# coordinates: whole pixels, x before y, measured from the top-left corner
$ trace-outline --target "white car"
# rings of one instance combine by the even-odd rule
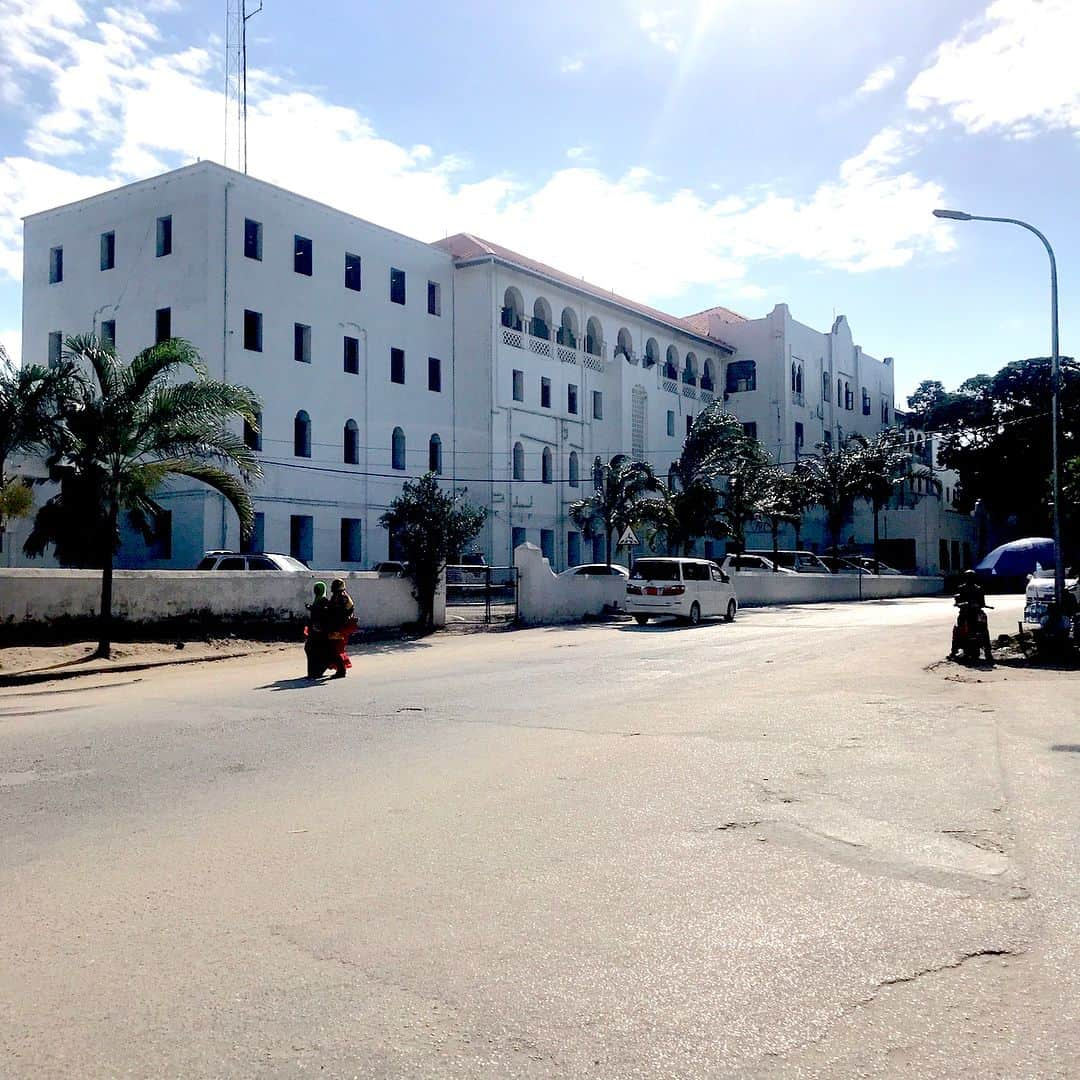
[[[735,617],[738,606],[735,591],[730,576],[712,561],[698,558],[662,557],[645,557],[635,562],[626,586],[626,609],[641,626],[655,616],[670,615],[696,625],[703,617],[721,616],[730,623]]]
[[[1025,593],[1025,603],[1023,621],[1025,627],[1032,629],[1045,629],[1049,620],[1049,609],[1054,597],[1054,569],[1037,569],[1029,578]],[[1080,579],[1066,577],[1065,582],[1066,593],[1071,593],[1075,601],[1072,606],[1074,611],[1080,608]],[[1066,613],[1070,606],[1066,597]]]
[[[291,556],[277,553],[242,553],[230,551],[208,551],[194,569],[201,570],[228,571],[267,571],[290,572],[308,572],[310,568]]]
[[[775,564],[769,558],[755,554],[745,554],[738,556],[728,553],[718,563],[720,569],[728,573],[748,574],[775,573],[791,575],[797,573],[793,569]]]
[[[561,572],[558,577],[583,576],[617,576],[628,579],[630,573],[628,569],[618,564],[613,564],[609,567],[604,563],[594,563],[592,564],[585,564],[569,568]]]

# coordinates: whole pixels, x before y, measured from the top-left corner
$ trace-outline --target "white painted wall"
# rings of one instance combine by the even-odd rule
[[[314,580],[329,580],[329,574],[168,571],[121,571],[114,576],[114,617],[135,624],[203,616],[248,621],[299,621],[304,617]],[[83,619],[96,617],[100,601],[101,575],[96,570],[0,569],[0,624],[44,623],[60,619]],[[367,572],[341,574],[354,601],[360,629],[387,629],[418,621],[418,609],[409,579],[383,577]],[[445,625],[445,592],[441,589],[436,602],[436,625]]]
[[[622,577],[592,576],[585,575],[561,577],[552,572],[549,561],[543,557],[538,546],[525,542],[514,551],[514,562],[519,571],[518,592],[518,618],[523,625],[543,625],[578,622],[588,615],[599,615],[617,608],[625,608],[625,582]]]
[[[887,599],[892,598],[940,595],[943,591],[944,583],[941,577],[842,575],[806,574],[736,574],[732,575],[739,605],[745,607],[785,604]]]

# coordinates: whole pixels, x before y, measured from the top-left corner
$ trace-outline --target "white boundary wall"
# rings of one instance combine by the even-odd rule
[[[201,617],[239,621],[300,622],[312,597],[313,582],[342,576],[354,601],[360,629],[387,629],[418,621],[418,608],[410,579],[382,577],[372,572],[343,573],[331,571],[306,573],[222,571],[119,571],[114,572],[114,618],[132,624]],[[94,570],[0,569],[0,624],[44,624],[60,619],[82,619],[97,616],[100,601],[101,573]],[[445,625],[445,589],[436,595],[435,623]]]
[[[551,571],[549,562],[535,545],[526,542],[515,550],[514,559],[519,572],[518,593],[519,621],[525,625],[546,625],[579,621],[583,618],[625,609],[625,582],[623,578],[582,576],[559,577]],[[762,574],[733,574],[738,602],[741,607],[882,599],[942,595],[944,586],[943,577],[888,576],[870,576],[809,574]]]

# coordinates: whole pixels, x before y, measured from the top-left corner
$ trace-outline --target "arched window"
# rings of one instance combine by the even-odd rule
[[[649,338],[646,343],[645,355],[643,359],[643,367],[647,369],[654,367],[659,363],[659,346],[656,338]]]
[[[697,360],[694,352],[688,352],[685,358],[682,376],[682,380],[684,384],[693,386],[697,384]]]
[[[559,322],[559,330],[555,337],[560,345],[566,345],[573,349],[577,349],[578,327],[577,314],[572,307],[564,307]]]
[[[359,435],[358,426],[355,420],[349,419],[344,426],[343,437],[343,457],[344,463],[354,465],[359,464]]]
[[[700,385],[701,389],[712,392],[715,387],[713,376],[713,369],[711,359],[707,358],[704,362],[703,372]]]
[[[550,304],[542,297],[534,301],[533,315],[530,332],[533,336],[550,340],[552,315]]]
[[[525,480],[524,448],[520,442],[516,442],[513,447],[512,456],[512,479],[518,481]]]
[[[601,355],[603,340],[602,329],[599,320],[594,316],[588,319],[586,327],[585,346],[585,351],[589,354],[597,356]]]
[[[568,469],[568,482],[569,486],[575,488],[579,487],[580,482],[579,469],[579,459],[577,453],[573,451],[569,454]]]
[[[523,327],[523,318],[524,304],[520,291],[513,287],[508,287],[505,291],[501,316],[502,326],[521,331]]]
[[[679,376],[679,357],[678,352],[674,345],[670,345],[667,350],[663,374],[665,378],[672,380],[677,380]]]
[[[542,474],[541,479],[544,484],[552,484],[552,456],[550,448],[545,447],[542,454]]]
[[[395,470],[405,470],[406,466],[406,439],[403,430],[399,427],[395,427],[392,436],[392,458],[391,467]]]
[[[432,434],[429,441],[429,451],[428,470],[433,473],[441,475],[442,471],[442,445],[440,436],[437,434]]]
[[[311,458],[311,423],[310,418],[306,411],[301,410],[296,415],[294,422],[294,456]]]
[[[636,363],[637,359],[633,356],[632,338],[628,329],[624,327],[618,331],[615,353],[616,358],[620,354],[629,362]]]
[[[828,403],[831,399],[831,377],[828,371],[824,371],[822,377],[822,401]]]

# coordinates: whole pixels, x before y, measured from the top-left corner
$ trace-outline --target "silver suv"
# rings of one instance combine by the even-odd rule
[[[195,570],[306,572],[310,569],[298,560],[288,555],[273,553],[242,553],[231,551],[208,551],[196,567]]]

